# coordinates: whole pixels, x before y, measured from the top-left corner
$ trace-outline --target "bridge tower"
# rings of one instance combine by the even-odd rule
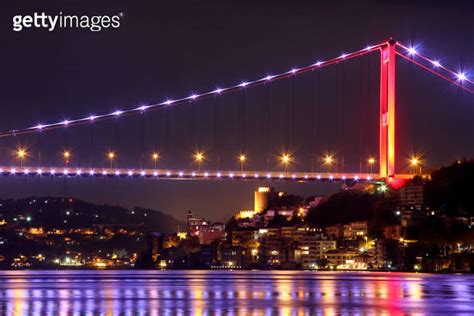
[[[386,45],[381,46],[380,92],[380,120],[379,124],[380,128],[379,143],[379,175],[384,178],[390,177],[394,177],[395,173],[395,78],[396,62],[395,45],[396,43],[391,37]]]

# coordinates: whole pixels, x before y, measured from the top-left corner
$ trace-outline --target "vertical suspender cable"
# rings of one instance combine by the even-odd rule
[[[245,140],[246,129],[245,131],[246,113],[246,90],[245,87],[242,91],[242,107],[241,116],[242,114],[241,120],[242,118],[241,127],[241,153],[244,154],[245,154],[246,148]]]
[[[42,141],[41,137],[42,135],[42,131],[38,132],[37,143],[38,141],[38,166],[41,166],[42,164],[42,156],[41,158],[42,150]]]
[[[315,88],[316,90],[316,80],[317,76],[315,71],[314,69],[312,73],[311,94],[310,119],[311,133],[310,152],[311,172],[315,171],[314,170],[315,146],[316,138],[316,132],[315,113],[316,93]]]
[[[359,173],[362,173],[363,165],[363,160],[362,160],[365,155],[363,151],[362,144],[362,139],[363,131],[365,126],[364,103],[364,76],[364,72],[363,59],[359,59],[360,71],[360,89],[358,110],[357,112],[359,113],[358,117],[359,125],[358,123],[359,131],[358,151],[359,157]]]
[[[270,109],[270,97],[271,99],[270,90],[270,83],[265,83],[264,88],[264,122],[265,134],[266,158],[267,170],[269,170],[270,166]]]
[[[220,168],[220,100],[218,96],[213,97],[214,105],[214,148],[217,167],[217,170],[221,169]]]
[[[291,96],[290,105],[290,124],[291,122],[290,131],[289,150],[294,146],[295,146],[295,121],[296,117],[295,100],[295,85],[296,87],[295,79],[296,81],[295,76],[292,76],[290,80],[291,80],[291,93],[290,98]]]
[[[335,88],[336,100],[335,105],[336,103],[335,114],[335,119],[336,139],[335,144],[339,144],[340,139],[339,134],[339,88],[339,64],[340,63],[336,64],[336,78],[335,82],[336,82]],[[337,171],[338,162],[338,158],[337,157],[335,162],[336,168],[336,173]],[[336,146],[337,150],[338,149],[337,147],[339,146]]]
[[[140,168],[143,168],[144,164],[145,156],[145,149],[146,125],[146,117],[142,112],[141,115],[141,120],[140,137],[141,142],[140,157],[141,157],[140,162]]]
[[[94,126],[93,122],[88,123],[90,124],[90,145],[89,162],[89,167],[92,168],[94,164],[93,163],[93,153],[95,152],[94,137]]]
[[[321,146],[320,127],[320,121],[321,123],[320,116],[320,99],[321,95],[320,82],[320,74],[321,70],[317,70],[316,79],[316,85],[317,83],[316,92],[316,151],[320,151]],[[318,161],[315,162],[318,163]]]
[[[344,156],[345,135],[345,64],[343,61],[342,66],[342,71],[341,92],[341,171],[344,172],[345,157]]]
[[[119,151],[119,127],[118,118],[116,118],[115,121],[115,142],[114,147],[116,151]],[[115,166],[117,169],[118,165],[118,161],[117,163],[118,157],[118,155],[116,155],[115,162]]]
[[[163,132],[164,144],[163,146],[164,150],[169,157],[170,153],[170,130],[171,112],[171,108],[172,107],[169,106],[165,107],[165,113],[164,118],[165,116],[165,122]],[[170,161],[169,158],[168,161]]]
[[[289,149],[290,127],[291,122],[290,115],[291,92],[291,81],[289,80],[288,79],[287,92],[286,115],[285,114],[286,119],[286,128],[285,133],[286,131],[284,142],[284,149],[285,153],[288,153]]]

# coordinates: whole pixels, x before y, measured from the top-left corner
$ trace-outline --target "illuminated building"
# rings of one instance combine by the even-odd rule
[[[344,230],[342,225],[338,224],[336,225],[334,225],[325,227],[325,233],[329,238],[333,238],[337,239],[342,238],[344,234]]]
[[[412,207],[416,210],[421,210],[424,203],[424,187],[423,183],[409,183],[399,189],[399,205],[402,207]]]
[[[201,230],[199,235],[200,241],[203,244],[209,244],[215,240],[218,239],[225,237],[226,233],[225,232],[225,223],[216,222],[209,225],[203,226]]]
[[[334,267],[338,267],[340,268],[347,264],[353,263],[355,258],[359,253],[357,251],[353,250],[345,250],[333,249],[335,250],[330,250],[326,252],[325,256],[328,261],[329,265]]]
[[[259,213],[258,211],[250,210],[241,210],[236,216],[237,219],[246,219],[244,218],[250,219],[254,217]]]
[[[199,234],[203,227],[208,225],[208,223],[205,219],[197,217],[194,217],[191,211],[189,210],[187,214],[187,226],[188,234],[191,236],[199,236]]]
[[[359,222],[354,222],[347,224],[343,226],[343,237],[347,239],[355,239],[359,237],[362,237],[367,236],[368,230],[368,225],[367,221],[357,221]]]
[[[194,217],[191,211],[188,211],[187,218],[187,231],[189,236],[195,236],[199,238],[201,244],[208,244],[217,239],[225,236],[225,224],[216,222],[211,224],[210,222],[202,218]]]
[[[278,196],[278,192],[275,191],[274,188],[270,187],[259,187],[254,193],[254,211],[259,212],[265,210],[268,206],[270,200],[274,199]]]

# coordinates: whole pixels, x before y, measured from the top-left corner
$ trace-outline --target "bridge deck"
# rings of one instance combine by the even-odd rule
[[[121,178],[128,177],[158,179],[189,180],[244,180],[248,181],[269,180],[279,180],[304,182],[309,181],[368,181],[383,180],[379,174],[371,173],[350,173],[306,172],[250,171],[234,171],[230,170],[222,171],[209,171],[162,169],[147,169],[111,168],[90,168],[68,167],[22,167],[13,166],[9,167],[0,167],[0,175],[7,176],[56,176],[79,177],[116,177]],[[413,174],[397,174],[394,179],[409,179],[413,177]]]

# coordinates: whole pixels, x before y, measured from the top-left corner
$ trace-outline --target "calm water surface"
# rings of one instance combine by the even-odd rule
[[[474,275],[446,275],[360,272],[362,273],[279,271],[230,271],[6,271],[0,273],[0,315],[187,315],[340,315],[455,314],[474,315]]]

